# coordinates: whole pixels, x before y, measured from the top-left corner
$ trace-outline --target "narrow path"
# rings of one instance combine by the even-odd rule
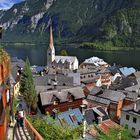
[[[31,138],[26,128],[27,127],[21,127],[16,124],[14,130],[14,140],[31,140]]]

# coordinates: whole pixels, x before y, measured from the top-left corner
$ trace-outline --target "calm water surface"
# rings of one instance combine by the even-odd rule
[[[140,70],[140,51],[132,51],[128,52],[124,51],[119,51],[115,52],[109,51],[103,51],[87,50],[79,48],[76,48],[76,46],[62,46],[64,47],[59,46],[55,46],[56,51],[56,55],[60,55],[60,51],[63,49],[66,49],[68,53],[68,55],[75,56],[79,59],[80,63],[86,59],[87,58],[94,56],[96,56],[103,59],[110,64],[115,64],[113,63],[120,64],[123,66],[131,66],[135,67],[135,68]],[[25,47],[21,47],[19,48],[14,46],[10,46],[4,49],[10,54],[11,57],[16,57],[21,58],[24,60],[28,57],[32,65],[46,65],[47,61],[47,47],[43,46],[45,45],[40,45],[35,48],[35,47],[32,48],[27,46]]]

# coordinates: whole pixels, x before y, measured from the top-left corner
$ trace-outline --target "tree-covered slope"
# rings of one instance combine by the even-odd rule
[[[21,41],[34,41],[38,42],[42,41],[43,42],[47,41],[49,32],[48,28],[51,20],[53,27],[53,32],[56,40],[61,41],[66,40],[69,42],[83,42],[88,41],[92,42],[97,41],[105,42],[110,40],[114,46],[121,46],[125,47],[130,46],[140,47],[139,42],[140,38],[139,34],[140,34],[139,26],[140,22],[139,23],[140,17],[140,0],[25,0],[27,1],[15,5],[10,9],[0,16],[0,19],[5,29],[4,40]]]

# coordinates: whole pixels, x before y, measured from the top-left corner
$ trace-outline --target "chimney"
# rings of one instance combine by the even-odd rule
[[[134,104],[134,109],[133,107],[134,111],[137,111],[137,106],[135,102]]]
[[[98,117],[98,124],[101,124],[102,122],[102,117]]]
[[[41,76],[44,76],[44,74],[42,70],[41,72]]]

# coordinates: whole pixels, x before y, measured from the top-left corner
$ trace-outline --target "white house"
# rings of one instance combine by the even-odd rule
[[[86,59],[85,60],[82,64],[83,65],[93,65],[99,67],[108,67],[109,66],[108,63],[107,64],[104,60],[97,57],[94,57],[93,55],[93,57]]]
[[[79,62],[76,56],[56,56],[55,54],[55,50],[53,42],[52,27],[50,27],[50,42],[47,52],[47,63],[48,67],[52,67],[56,68],[65,69],[75,70],[78,69],[79,65]]]
[[[134,131],[135,135],[138,137],[140,137],[140,100],[137,100],[136,103],[135,103],[123,108],[122,110],[122,114],[120,122],[121,125],[124,125],[130,129]]]

